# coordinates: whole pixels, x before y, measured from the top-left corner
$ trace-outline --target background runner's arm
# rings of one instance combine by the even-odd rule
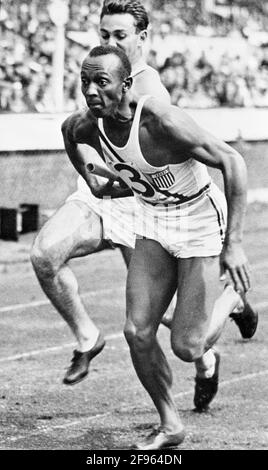
[[[197,160],[211,167],[220,169],[223,174],[228,210],[227,230],[224,245],[221,256],[221,266],[223,270],[228,270],[234,283],[236,290],[248,290],[250,286],[248,262],[241,244],[242,240],[245,215],[246,211],[247,185],[247,170],[243,157],[229,145],[200,128],[188,115],[177,108],[172,107],[171,114],[168,113],[167,121],[165,127],[178,150],[178,155],[184,154]],[[178,157],[178,163],[182,160]],[[168,140],[167,133],[165,137]]]

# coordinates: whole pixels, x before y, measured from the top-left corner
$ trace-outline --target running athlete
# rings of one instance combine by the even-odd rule
[[[74,114],[63,123],[62,129],[66,150],[71,161],[83,177],[87,180],[86,162],[77,145],[81,143],[94,147],[114,174],[130,188],[125,190],[112,179],[102,186],[101,196],[108,195],[112,198],[127,196],[134,192],[138,208],[138,216],[135,222],[136,243],[129,267],[127,282],[127,317],[125,331],[135,369],[140,380],[152,399],[160,415],[161,427],[136,447],[143,450],[159,449],[180,444],[185,436],[184,428],[176,409],[171,389],[172,377],[170,368],[156,337],[160,321],[176,290],[177,298],[171,329],[171,345],[175,354],[184,361],[193,362],[206,373],[205,378],[213,377],[216,381],[220,358],[213,348],[223,329],[226,319],[241,302],[240,292],[245,294],[250,286],[249,266],[241,243],[246,203],[247,172],[243,158],[232,148],[199,127],[190,117],[175,106],[168,105],[149,95],[145,95],[136,102],[130,92],[132,83],[130,61],[121,49],[109,46],[105,47],[100,46],[93,49],[83,62],[81,73],[82,88],[89,110]],[[218,168],[224,176],[226,199],[210,178],[206,167]],[[229,272],[232,282],[222,292],[219,279],[221,269]]]
[[[96,187],[102,180],[88,174],[87,183],[79,176],[77,190],[66,201],[43,227],[35,240],[31,255],[32,263],[42,288],[52,303],[70,327],[78,343],[70,365],[63,380],[65,384],[70,385],[76,384],[85,378],[88,373],[90,362],[104,348],[105,340],[97,327],[90,318],[87,312],[79,294],[77,281],[68,263],[72,258],[89,255],[105,248],[109,243],[119,247],[127,265],[129,261],[135,242],[133,222],[136,205],[134,198],[116,199],[111,202],[97,199],[89,188]],[[169,102],[169,96],[167,91],[161,83],[158,73],[154,69],[147,65],[143,57],[143,49],[147,38],[148,18],[147,12],[139,1],[123,0],[105,0],[100,17],[100,42],[104,45],[110,44],[116,45],[125,51],[132,65],[133,91],[138,96],[148,92],[152,95]],[[101,161],[94,149],[80,147],[87,162]]]
[[[83,256],[104,249],[109,241],[115,246],[119,246],[126,263],[128,265],[135,241],[133,224],[136,205],[134,198],[118,199],[111,201],[97,199],[90,190],[104,181],[88,174],[86,181],[79,176],[77,191],[73,193],[42,229],[35,241],[32,251],[31,259],[41,286],[53,304],[68,324],[77,340],[78,345],[64,379],[64,384],[71,385],[78,383],[87,376],[90,362],[103,348],[105,343],[104,338],[90,318],[79,295],[77,281],[68,264],[69,260],[78,256]],[[138,1],[124,0],[106,0],[102,8],[100,26],[100,42],[105,45],[109,44],[116,45],[124,50],[132,62],[133,91],[136,97],[148,93],[169,102],[169,95],[161,83],[157,72],[146,64],[143,58],[143,46],[147,39],[148,16],[144,8]],[[207,406],[215,394],[215,377],[208,380],[203,371],[197,367],[196,386],[199,390],[198,401],[195,397],[195,405],[200,411]],[[256,316],[247,304],[242,313],[235,314],[234,321],[238,322],[242,335],[252,336],[256,325]],[[99,155],[91,148],[80,146],[80,151],[82,151],[86,162],[99,161]],[[163,323],[170,327],[171,317],[171,308],[163,318]]]

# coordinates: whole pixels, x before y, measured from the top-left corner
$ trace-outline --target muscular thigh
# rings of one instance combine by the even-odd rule
[[[100,217],[92,211],[84,202],[78,201],[71,201],[64,204],[48,221],[43,227],[39,233],[35,243],[43,253],[54,253],[54,256],[66,260],[74,257],[83,256],[91,253],[97,251],[100,247],[102,240],[102,223]]]
[[[178,259],[178,280],[177,299],[172,328],[172,339],[191,336],[196,338],[201,338],[206,335],[210,322],[215,302],[221,293],[222,287],[219,280],[220,275],[219,270],[219,257],[201,257],[182,259]]]
[[[136,241],[136,246],[130,262],[127,281],[127,316],[137,327],[144,328],[149,325],[157,327],[161,318],[170,302],[174,294],[177,283],[177,265],[176,261],[159,243],[152,240],[142,239]]]

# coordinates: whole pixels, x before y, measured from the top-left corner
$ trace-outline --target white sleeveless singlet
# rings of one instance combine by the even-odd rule
[[[88,194],[88,198],[94,202],[98,202],[98,199],[94,197],[91,191],[83,177],[79,174],[77,181],[77,187],[78,191],[81,191]],[[149,65],[145,63],[142,63],[132,70],[131,76],[134,80],[136,76],[149,69],[152,69]],[[102,161],[101,157],[98,155],[96,151],[92,150],[91,150],[93,157],[93,162],[95,162]],[[102,177],[94,175],[98,178],[100,182],[106,180]],[[153,69],[154,70],[158,79],[159,81],[160,79],[159,74]],[[133,85],[134,87],[135,83],[135,81]]]
[[[137,197],[148,203],[155,204],[161,203],[166,204],[174,203],[178,204],[190,201],[198,197],[209,188],[211,180],[205,165],[191,158],[184,162],[177,164],[171,164],[158,167],[152,166],[147,162],[142,154],[139,142],[139,126],[142,109],[145,102],[150,96],[145,94],[138,102],[128,140],[126,144],[122,147],[117,147],[110,141],[105,133],[102,119],[98,119],[98,125],[100,132],[100,141],[106,163],[111,169],[117,173],[120,177],[133,191]]]

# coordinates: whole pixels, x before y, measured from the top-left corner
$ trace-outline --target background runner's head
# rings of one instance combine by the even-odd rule
[[[129,59],[132,64],[139,60],[143,53],[143,46],[147,36],[147,30],[149,22],[148,15],[144,7],[139,1],[123,0],[105,0],[102,9],[100,17],[100,41],[102,45],[112,45],[123,49],[126,53]]]

